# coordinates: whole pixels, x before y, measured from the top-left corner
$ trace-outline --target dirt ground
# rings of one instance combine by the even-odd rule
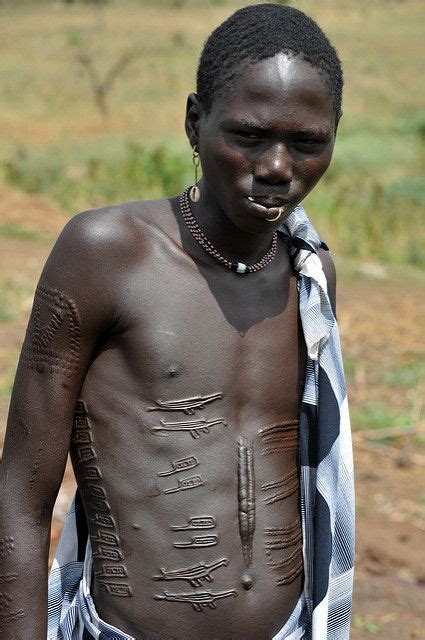
[[[403,437],[385,446],[370,444],[366,438],[358,435],[361,425],[354,423],[357,494],[357,562],[352,634],[353,640],[361,640],[375,637],[396,640],[423,638],[425,621],[425,564],[424,469],[423,458],[414,438]],[[367,395],[368,368],[386,368],[395,357],[408,359],[421,343],[420,318],[424,316],[423,283],[416,282],[401,284],[384,278],[382,270],[375,269],[375,277],[342,278],[339,284],[339,316],[344,349],[348,360],[364,361],[364,368],[356,366],[355,375],[350,377],[350,394],[356,407]],[[4,291],[3,303],[10,306],[11,312],[0,323],[0,444],[4,431],[13,367],[22,342],[35,284],[51,246],[51,240],[32,239],[0,236],[0,283]],[[19,225],[54,237],[63,225],[65,216],[45,199],[29,197],[0,186],[0,225]],[[72,472],[68,467],[56,505],[52,531],[52,554],[59,537],[62,523],[74,490]],[[412,394],[412,420],[419,420],[421,391],[409,389],[406,393]],[[389,388],[387,404],[395,411],[400,403],[403,391]]]

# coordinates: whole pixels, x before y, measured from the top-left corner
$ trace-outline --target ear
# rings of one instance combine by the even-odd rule
[[[185,123],[185,127],[186,133],[192,148],[199,143],[199,128],[201,117],[203,110],[198,97],[196,93],[190,93],[187,100]]]

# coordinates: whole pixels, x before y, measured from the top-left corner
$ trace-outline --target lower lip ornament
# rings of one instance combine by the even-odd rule
[[[248,195],[247,199],[258,207],[264,212],[266,221],[271,222],[276,222],[283,215],[284,211],[284,206],[276,207],[267,207],[255,201],[253,197],[249,196]],[[277,214],[273,217],[269,217],[269,212],[277,210]]]
[[[271,218],[266,217],[268,218],[265,219],[269,222],[274,222],[278,220],[282,215],[284,211],[284,209],[283,207],[279,207],[278,209],[278,213],[275,217]]]

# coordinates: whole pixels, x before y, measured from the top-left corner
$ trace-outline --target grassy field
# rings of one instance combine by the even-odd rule
[[[236,8],[249,3],[222,0],[197,2],[191,0],[145,1],[115,0],[100,10],[81,2],[66,6],[60,2],[3,2],[0,6],[0,18],[2,25],[0,83],[0,179],[32,193],[45,193],[70,212],[110,202],[174,194],[191,180],[190,154],[182,127],[186,94],[194,88],[195,69],[200,47],[211,29]],[[425,241],[422,220],[425,190],[420,177],[424,158],[425,114],[421,113],[422,73],[420,65],[420,27],[424,14],[423,3],[414,1],[299,0],[291,3],[316,18],[339,49],[345,69],[346,85],[344,108],[333,164],[320,188],[306,200],[309,212],[327,241],[338,254],[376,261],[423,266],[425,259],[421,247]],[[110,113],[105,118],[96,107],[86,74],[76,55],[82,52],[92,55],[99,78],[103,78],[114,63],[128,50],[138,53],[117,78],[107,102]]]

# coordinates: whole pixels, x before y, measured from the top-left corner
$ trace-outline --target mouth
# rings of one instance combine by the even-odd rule
[[[291,202],[283,198],[271,198],[256,196],[246,196],[254,212],[257,216],[272,222],[276,221],[282,217],[287,212],[291,205]]]

